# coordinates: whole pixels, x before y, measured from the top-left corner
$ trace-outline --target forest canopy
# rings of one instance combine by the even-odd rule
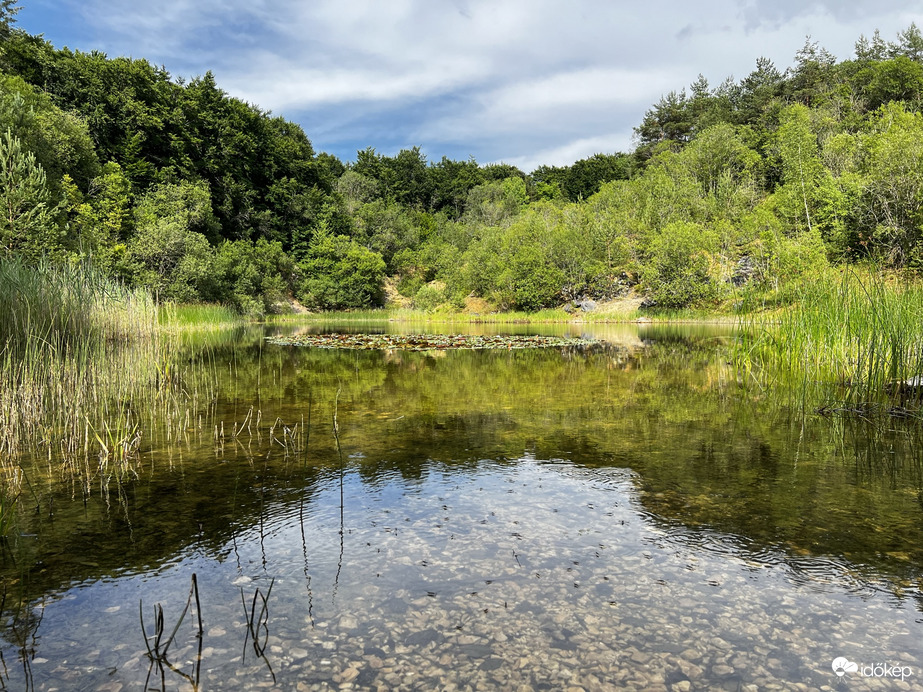
[[[760,57],[750,75],[712,87],[705,78],[665,95],[648,109],[636,128],[634,151],[596,154],[567,166],[541,166],[528,173],[509,165],[443,158],[430,162],[418,146],[388,156],[368,147],[350,163],[316,151],[302,127],[224,93],[211,73],[184,82],[144,60],[60,49],[15,27],[16,2],[0,1],[0,184],[2,253],[29,261],[87,262],[131,285],[148,288],[162,300],[222,302],[250,315],[285,310],[296,300],[316,310],[377,307],[392,288],[421,309],[460,309],[474,296],[499,309],[536,310],[584,297],[604,300],[630,291],[661,307],[705,306],[757,294],[781,300],[800,279],[827,265],[872,260],[884,267],[919,273],[923,267],[923,35],[914,24],[891,40],[859,37],[853,57],[840,61],[809,38],[785,70]]]

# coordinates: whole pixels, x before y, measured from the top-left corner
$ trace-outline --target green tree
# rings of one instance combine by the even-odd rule
[[[907,57],[901,55],[892,59],[873,63],[858,73],[856,79],[867,101],[868,108],[875,109],[891,101],[904,101],[918,108],[923,100],[923,65]]]
[[[393,201],[388,202],[379,199],[360,206],[354,213],[355,229],[353,238],[357,243],[381,256],[385,261],[390,273],[396,270],[393,260],[396,254],[403,250],[418,247],[422,239],[421,229],[416,218],[422,212],[415,212]]]
[[[256,241],[244,240],[223,242],[217,249],[214,266],[215,278],[214,294],[209,299],[231,305],[243,314],[260,316],[285,310],[287,298],[293,294],[298,278],[296,265],[289,255],[284,252],[281,243],[260,238]]]
[[[685,89],[679,92],[672,91],[646,112],[641,124],[634,129],[639,142],[635,155],[644,161],[665,147],[677,150],[692,137],[694,125]]]
[[[824,169],[821,163],[817,138],[811,127],[810,112],[808,108],[798,103],[785,109],[782,113],[781,123],[776,135],[776,143],[782,166],[783,187],[779,191],[779,208],[793,219],[796,224],[802,225],[809,231],[813,228],[813,217],[817,189],[824,173]]]
[[[697,223],[670,223],[655,238],[649,249],[650,256],[643,270],[643,279],[651,297],[659,307],[682,307],[718,296],[719,288],[711,276],[711,253],[717,244],[715,236]]]
[[[586,199],[599,190],[603,183],[615,180],[625,180],[630,177],[632,166],[631,157],[622,153],[610,154],[597,153],[588,158],[579,160],[568,168],[563,182],[563,190],[571,201]]]
[[[205,234],[213,227],[214,223],[207,186],[201,184],[182,183],[157,185],[139,199],[134,211],[135,234],[128,243],[128,253],[136,282],[153,290],[159,297],[180,302],[190,302],[204,299],[215,294],[214,251]]]
[[[494,181],[472,188],[469,193],[465,208],[464,222],[481,226],[492,226],[499,225],[518,214],[528,201],[525,182],[522,178],[515,176],[498,181]]]
[[[13,25],[15,22],[15,15],[22,9],[19,6],[19,0],[0,0],[0,43],[8,39],[13,29]]]
[[[431,210],[436,211],[443,211],[452,219],[458,218],[463,214],[470,190],[475,187],[485,182],[488,175],[492,175],[492,171],[481,169],[473,158],[466,161],[456,161],[444,157],[438,162],[430,167],[430,177],[433,186]]]
[[[308,305],[314,308],[328,310],[370,307],[380,304],[383,296],[382,285],[386,270],[385,262],[379,254],[363,247],[348,237],[332,235],[323,224],[317,231],[306,256],[299,264],[303,279],[301,285],[301,299]]]
[[[806,106],[816,106],[828,98],[836,85],[835,72],[836,59],[831,53],[807,36],[804,46],[796,54],[794,67],[787,71],[784,91],[789,99]]]
[[[433,192],[432,182],[430,178],[425,156],[419,147],[401,150],[395,157],[382,157],[380,178],[390,198],[402,205],[419,209],[429,209]]]
[[[9,128],[0,137],[0,205],[2,209],[2,229],[0,237],[4,251],[7,255],[17,254],[32,260],[57,253],[61,248],[61,233],[55,220],[44,171],[33,153],[24,151],[19,140]]]
[[[336,183],[336,190],[343,199],[348,213],[353,214],[363,205],[369,203],[378,198],[379,194],[379,185],[378,181],[354,170],[346,170]]]
[[[632,283],[639,270],[639,254],[643,247],[643,239],[647,237],[647,231],[638,216],[638,185],[627,181],[613,181],[602,186],[599,192],[588,200],[586,207],[588,216],[588,233],[592,246],[592,256],[603,263],[602,271],[607,283],[601,292],[606,295],[616,290],[620,282],[619,275],[623,275]]]
[[[54,104],[48,95],[28,84],[19,77],[0,73],[0,127],[9,128],[20,141],[24,149],[32,152],[45,171],[49,188],[55,193],[59,192],[61,180],[65,174],[69,175],[82,191],[86,191],[90,181],[99,173],[99,165],[93,142],[85,123],[73,114],[64,111]]]
[[[66,174],[62,186],[64,193],[66,209],[66,233],[69,247],[80,254],[92,257],[95,265],[106,272],[129,278],[129,272],[126,266],[126,242],[132,231],[131,184],[118,164],[111,162],[104,165],[100,175],[91,182],[87,194],[83,195],[75,183]]]
[[[783,75],[769,58],[761,57],[756,60],[756,68],[745,78],[740,82],[740,92],[737,111],[734,115],[735,122],[757,125],[764,129],[767,124],[764,120],[780,101],[783,87]]]
[[[862,205],[862,220],[866,240],[874,243],[876,250],[890,263],[896,266],[904,266],[911,262],[923,265],[923,253],[920,248],[921,232],[923,223],[923,113],[909,112],[900,104],[892,103],[878,110],[869,125],[869,132],[863,136],[863,163],[861,169],[864,181]]]

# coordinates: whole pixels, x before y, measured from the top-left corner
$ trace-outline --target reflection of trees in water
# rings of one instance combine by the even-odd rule
[[[541,458],[561,457],[593,465],[621,462],[640,472],[646,508],[692,526],[707,525],[769,545],[786,544],[793,554],[804,551],[843,556],[899,574],[913,573],[922,563],[920,532],[921,489],[920,436],[911,426],[893,433],[893,426],[872,426],[853,419],[803,419],[772,398],[772,393],[742,387],[724,349],[726,342],[707,331],[691,340],[681,327],[643,329],[644,349],[613,348],[582,351],[457,352],[437,357],[424,353],[288,351],[286,365],[300,384],[292,390],[311,391],[320,408],[316,420],[330,419],[330,389],[341,387],[342,442],[348,452],[361,451],[366,457],[358,466],[363,481],[372,485],[395,474],[417,479],[437,460],[450,466],[476,463],[478,459],[514,459],[530,448]],[[332,457],[334,450],[321,432],[316,458]],[[885,532],[892,557],[877,558]]]
[[[920,431],[881,426],[852,419],[831,420],[819,417],[788,419],[783,414],[774,419],[779,422],[741,429],[734,426],[707,431],[662,431],[665,438],[675,440],[672,452],[642,456],[634,466],[639,473],[640,500],[648,513],[675,524],[742,537],[756,548],[785,553],[793,574],[808,574],[817,560],[832,560],[865,588],[884,578],[891,593],[919,598],[923,585],[923,498],[920,456]]]
[[[766,393],[741,387],[720,342],[710,332],[689,340],[676,329],[644,329],[644,348],[611,347],[576,350],[460,351],[444,354],[269,348],[256,339],[242,349],[213,345],[187,359],[209,364],[216,394],[211,406],[226,432],[223,447],[207,435],[143,453],[142,474],[122,482],[109,505],[99,496],[72,503],[70,486],[52,483],[39,492],[43,511],[23,516],[21,530],[38,538],[19,542],[20,564],[44,566],[27,574],[23,586],[32,602],[75,581],[152,568],[196,548],[223,560],[242,532],[286,512],[303,514],[315,491],[341,473],[332,415],[337,412],[344,465],[370,489],[399,479],[416,480],[433,471],[470,473],[484,460],[514,463],[527,450],[539,459],[566,459],[582,467],[625,466],[637,471],[642,507],[667,522],[746,538],[752,550],[769,549],[790,556],[830,556],[853,565],[867,564],[898,580],[913,578],[923,564],[920,435],[908,429],[885,430],[853,420],[793,417]],[[290,455],[284,430],[300,425],[306,449]],[[306,538],[302,536],[305,578],[310,598],[310,570]],[[0,569],[8,575],[19,574],[5,557]],[[250,414],[248,431],[232,438],[231,430],[240,430]],[[190,383],[197,374],[181,371]]]

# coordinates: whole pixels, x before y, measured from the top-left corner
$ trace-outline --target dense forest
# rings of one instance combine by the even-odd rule
[[[450,160],[429,161],[418,147],[387,157],[368,147],[349,163],[316,151],[301,127],[225,94],[210,73],[185,82],[142,60],[60,49],[15,27],[16,1],[0,1],[0,240],[3,255],[27,262],[88,263],[131,286],[149,288],[160,300],[221,302],[250,315],[287,310],[293,298],[315,310],[380,306],[388,284],[420,309],[460,309],[474,296],[497,309],[534,310],[582,297],[604,299],[633,291],[659,307],[705,306],[752,297],[782,301],[794,285],[829,264],[874,261],[882,268],[923,271],[923,36],[915,24],[888,42],[877,33],[857,41],[853,58],[841,61],[809,39],[784,71],[762,57],[748,76],[712,87],[704,77],[652,105],[637,127],[634,152],[596,155],[564,167],[542,166],[527,174],[510,165]]]

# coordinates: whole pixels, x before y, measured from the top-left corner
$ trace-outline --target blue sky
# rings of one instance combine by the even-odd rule
[[[143,58],[167,68],[174,77],[194,77],[211,70],[224,91],[301,124],[316,148],[353,161],[356,151],[370,146],[387,155],[418,144],[430,159],[475,157],[479,163],[510,162],[529,172],[540,164],[565,165],[598,152],[630,151],[633,132],[646,110],[665,93],[687,87],[702,73],[714,87],[730,75],[739,80],[752,71],[759,56],[770,57],[781,70],[789,66],[808,35],[842,60],[851,56],[856,39],[878,29],[887,41],[914,22],[923,28],[923,6],[902,0],[715,0],[705,3],[676,0],[654,2],[606,0],[346,0],[23,0],[17,24],[30,33],[42,34],[56,46]]]

